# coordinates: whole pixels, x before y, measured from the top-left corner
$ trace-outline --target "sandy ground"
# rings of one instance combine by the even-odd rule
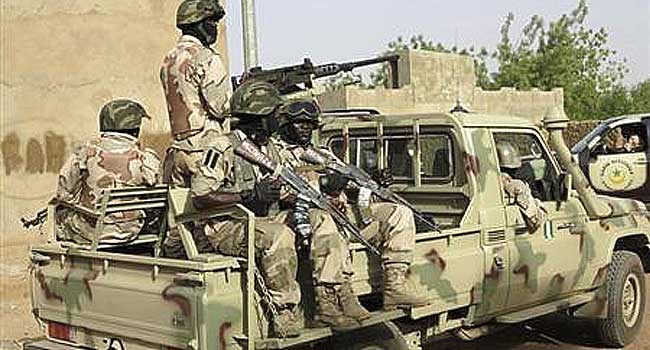
[[[43,239],[36,233],[29,233],[19,236],[4,236],[0,252],[0,350],[13,349],[13,341],[42,334],[31,313],[27,275],[27,255],[28,245]],[[522,325],[514,326],[506,331],[471,342],[465,342],[453,339],[436,342],[424,348],[428,350],[444,350],[539,349],[600,349],[588,322],[577,323],[560,316],[553,316]],[[627,350],[650,350],[650,293],[647,293],[645,320],[641,333],[633,345],[627,346]],[[650,287],[650,276],[648,276],[645,283]]]

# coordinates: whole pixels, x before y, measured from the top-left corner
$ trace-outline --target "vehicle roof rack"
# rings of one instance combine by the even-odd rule
[[[347,117],[354,117],[366,120],[374,119],[380,116],[380,112],[375,109],[332,109],[330,110],[326,110],[322,112],[324,117],[332,117],[336,118]]]

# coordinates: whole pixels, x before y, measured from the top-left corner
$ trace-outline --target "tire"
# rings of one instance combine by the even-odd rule
[[[607,273],[606,287],[608,306],[607,318],[598,321],[599,332],[602,340],[606,345],[613,347],[623,347],[631,343],[635,338],[641,327],[645,308],[645,280],[643,267],[639,258],[636,254],[628,251],[615,251]]]

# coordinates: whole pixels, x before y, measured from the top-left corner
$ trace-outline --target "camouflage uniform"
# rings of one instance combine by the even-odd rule
[[[165,181],[189,188],[189,183],[183,179],[183,175],[192,173],[194,153],[201,153],[199,146],[206,131],[214,130],[219,134],[229,133],[229,120],[225,117],[228,113],[228,103],[232,93],[232,87],[226,70],[218,54],[195,37],[190,35],[182,35],[177,44],[165,57],[160,70],[160,76],[167,104],[173,142],[165,158]],[[209,17],[215,17],[217,22],[225,13],[217,1],[206,0],[185,0],[179,5],[176,22],[178,27],[199,22]]]
[[[207,130],[201,137],[197,145],[198,151],[183,153],[181,157],[173,157],[182,166],[174,167],[183,171],[176,174],[177,185],[190,188],[190,196],[197,197],[216,192],[224,192],[239,193],[245,190],[251,190],[257,180],[255,175],[248,177],[248,172],[240,170],[245,161],[234,155],[233,143],[246,137],[239,130],[222,136],[215,130]],[[296,281],[297,259],[294,243],[294,235],[289,227],[271,218],[257,217],[255,221],[255,241],[256,255],[259,259],[260,267],[274,302],[279,306],[300,303],[300,289]],[[201,250],[214,251],[222,254],[246,257],[245,222],[207,220],[195,224],[194,231],[195,238],[205,237],[209,244],[198,244]],[[171,232],[165,243],[165,253],[180,251],[182,243],[177,233]]]
[[[402,205],[381,202],[379,203],[371,203],[369,208],[371,221],[368,225],[363,225],[358,216],[354,214],[353,208],[347,208],[346,214],[362,228],[361,232],[363,236],[380,249],[382,253],[382,260],[385,264],[392,263],[400,263],[411,264],[413,252],[415,245],[415,224],[413,214],[410,209]],[[274,141],[283,162],[290,165],[296,169],[309,169],[309,165],[300,158],[305,149],[300,146],[290,144],[283,140],[279,139]],[[337,157],[326,148],[320,148],[319,151],[328,154],[332,159]],[[310,177],[310,183],[318,187],[318,178]],[[346,201],[343,194],[341,201]]]
[[[504,190],[508,198],[508,204],[513,204],[518,206],[528,226],[534,231],[545,221],[546,215],[546,211],[541,201],[532,195],[530,187],[524,182],[518,179],[514,179],[505,173],[501,173],[501,178]]]
[[[76,149],[61,169],[58,182],[57,198],[94,209],[103,189],[147,185],[154,185],[157,181],[161,161],[153,150],[141,148],[136,137],[121,133],[105,132],[97,138]],[[127,242],[136,238],[144,223],[145,215],[143,211],[128,211],[110,214],[105,218],[104,227],[99,239],[103,243],[120,243]],[[61,239],[73,240],[80,244],[92,242],[94,222],[88,218],[69,210],[63,210],[58,213],[57,222],[60,227]]]
[[[339,285],[348,279],[351,272],[347,243],[345,239],[338,233],[338,228],[332,216],[321,209],[311,208],[308,212],[311,229],[311,243],[309,246],[309,256],[312,263],[312,277],[315,284],[324,284]],[[278,213],[275,217],[277,221],[291,224],[291,211],[284,210]]]
[[[232,88],[228,74],[218,54],[210,48],[205,46],[195,37],[188,35],[183,35],[179,40],[176,47],[167,54],[160,70],[160,76],[167,104],[174,144],[182,148],[193,149],[193,137],[205,130],[215,130],[220,133],[227,133],[229,129],[229,122],[226,118],[228,102],[232,94]]]

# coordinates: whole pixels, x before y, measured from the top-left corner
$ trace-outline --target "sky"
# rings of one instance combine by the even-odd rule
[[[302,63],[304,57],[310,57],[315,64],[370,58],[385,50],[387,43],[401,35],[405,39],[420,33],[426,38],[451,46],[456,44],[460,47],[486,47],[492,50],[500,38],[499,28],[508,12],[514,12],[515,21],[511,35],[516,37],[533,14],[541,15],[547,24],[575,8],[578,0],[350,0],[257,0],[256,5],[260,64],[266,68]],[[650,0],[589,0],[588,25],[593,28],[605,27],[609,34],[609,47],[618,52],[618,57],[627,59],[630,70],[624,82],[629,85],[650,78]],[[232,74],[240,74],[243,70],[243,56],[241,34],[241,0],[227,0],[227,23],[230,66]]]

